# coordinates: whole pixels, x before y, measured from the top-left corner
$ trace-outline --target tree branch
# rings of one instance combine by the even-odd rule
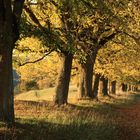
[[[140,45],[140,37],[135,37],[135,36],[130,34],[126,32],[121,32],[133,39],[136,43],[136,44]]]
[[[51,0],[50,1],[55,7],[59,8],[59,6],[55,1]]]
[[[40,51],[33,50],[29,48],[23,48],[25,49],[17,48],[13,48],[16,50],[22,53],[27,52],[38,53],[36,52],[43,53],[47,53],[49,51],[45,50],[38,50]]]
[[[117,33],[118,35],[118,32],[115,32],[110,35],[101,39],[98,43],[100,47],[100,48],[104,45],[109,41],[113,39],[114,38]]]
[[[14,42],[16,42],[19,38],[19,29],[21,16],[23,8],[23,7],[25,0],[14,0],[13,5],[13,28],[14,38]]]
[[[33,22],[37,25],[38,25],[38,27],[42,30],[44,30],[43,26],[42,26],[37,18],[30,8],[26,5],[24,5],[24,8],[25,10],[29,15]]]
[[[28,61],[21,64],[20,62],[19,65],[19,66],[23,66],[27,64],[30,64],[38,62],[42,60],[47,56],[52,53],[55,49],[53,49],[48,52],[49,53],[43,54],[45,55],[40,58],[33,61]]]

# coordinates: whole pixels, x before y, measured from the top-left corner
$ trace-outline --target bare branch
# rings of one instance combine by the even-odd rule
[[[33,50],[29,48],[23,48],[25,49],[19,48],[13,48],[16,50],[23,53],[23,52],[27,52],[38,53],[38,52],[41,53],[47,53],[48,52],[47,48],[46,50]]]
[[[24,8],[25,10],[29,15],[33,22],[37,25],[38,25],[39,28],[44,31],[44,30],[43,26],[42,26],[37,18],[30,8],[26,5],[24,5]]]
[[[32,64],[38,62],[42,60],[47,56],[52,53],[55,49],[53,49],[48,52],[49,53],[43,54],[45,55],[40,58],[33,61],[28,61],[21,64],[20,62],[19,65],[19,66],[23,66],[27,64]]]
[[[109,41],[113,39],[116,35],[117,34],[119,33],[117,32],[115,32],[110,35],[101,39],[99,42],[99,46],[101,47],[107,43]]]
[[[136,43],[136,44],[140,45],[140,37],[136,37],[133,35],[126,32],[121,32],[133,39]]]

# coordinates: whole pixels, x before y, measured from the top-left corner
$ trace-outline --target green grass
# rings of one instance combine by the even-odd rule
[[[46,88],[48,89],[38,90],[32,90],[28,92],[21,93],[15,96],[16,101],[17,100],[21,100],[34,101],[44,101],[44,100],[48,101],[52,101],[54,97],[55,89],[56,88]],[[77,90],[76,86],[70,86],[70,91],[69,98],[70,100],[74,100],[75,102],[75,98],[76,99],[78,95],[77,94]]]
[[[9,129],[3,124],[1,124],[0,131],[0,140],[41,140],[124,140],[124,137],[121,137],[121,131],[119,127],[118,121],[119,115],[116,111],[117,108],[130,106],[131,105],[140,99],[140,96],[136,94],[128,95],[114,96],[110,98],[108,97],[100,97],[98,102],[89,100],[81,100],[75,103],[73,99],[68,101],[72,104],[66,106],[58,107],[54,106],[51,101],[54,89],[47,89],[45,90],[37,91],[39,95],[40,99],[36,100],[34,95],[35,91],[31,91],[27,93],[23,93],[16,96],[15,107],[16,123],[14,127]],[[76,94],[74,86],[71,90],[70,97]],[[24,101],[22,101],[23,98],[27,99]],[[42,100],[42,102],[36,102]]]

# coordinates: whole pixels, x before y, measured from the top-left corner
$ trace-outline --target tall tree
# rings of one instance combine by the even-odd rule
[[[88,19],[84,21],[83,24],[79,37],[80,42],[83,42],[81,49],[85,52],[86,58],[83,64],[82,62],[80,67],[84,69],[81,72],[85,73],[80,75],[85,77],[81,78],[84,80],[83,85],[84,87],[80,89],[84,89],[85,95],[86,96],[91,98],[93,97],[92,88],[92,82],[93,72],[94,66],[98,51],[108,42],[112,40],[118,33],[118,28],[119,28],[121,24],[117,25],[117,22],[121,19],[117,17],[119,15],[114,15],[114,12],[110,2],[106,1],[100,2],[102,1],[97,1],[91,2],[83,1],[88,10],[86,12],[88,13],[84,18],[86,17]],[[83,96],[83,92],[81,90],[81,96]],[[101,4],[102,2],[102,6]]]
[[[129,0],[124,1],[120,0],[116,2],[117,1],[104,1],[100,0],[96,1],[91,1],[83,0],[79,1],[75,0],[67,1],[69,0],[56,0],[46,1],[42,0],[40,3],[40,8],[45,15],[45,19],[43,15],[41,16],[42,22],[37,22],[39,21],[32,12],[29,8],[30,6],[24,8],[29,14],[32,20],[37,24],[40,29],[48,35],[46,39],[47,41],[51,40],[50,42],[54,45],[59,46],[58,48],[61,53],[66,52],[70,52],[65,54],[70,54],[75,46],[76,42],[78,42],[77,49],[85,53],[85,62],[81,64],[82,73],[81,76],[83,76],[81,83],[81,96],[92,97],[92,81],[93,69],[98,50],[102,47],[109,41],[113,39],[117,32],[116,31],[120,30],[126,27],[124,23],[126,22],[128,10],[130,6],[128,8]],[[38,8],[36,11],[38,16],[39,15]],[[59,38],[63,43],[59,44]],[[49,14],[48,9],[51,9]],[[65,92],[55,92],[58,93],[63,93]],[[53,17],[50,15],[56,15]],[[62,57],[66,57],[63,54]],[[59,77],[62,77],[61,73]],[[66,81],[61,83],[67,83]],[[76,3],[76,6],[73,5]],[[128,19],[127,22],[128,24]],[[128,34],[131,35],[133,34]],[[66,63],[61,63],[64,64]],[[64,86],[67,87],[69,86]],[[60,88],[63,89],[65,88]],[[64,90],[67,91],[69,90]],[[60,96],[55,96],[58,97]]]
[[[34,23],[36,23],[41,30],[42,32],[46,34],[46,41],[48,45],[46,46],[50,48],[50,44],[60,53],[61,61],[62,59],[62,64],[60,67],[60,73],[59,73],[57,82],[56,87],[56,93],[54,99],[55,104],[59,104],[59,105],[67,103],[67,102],[69,87],[71,70],[73,57],[75,44],[75,24],[74,17],[75,19],[74,6],[74,0],[71,1],[67,0],[58,1],[60,0],[53,1],[53,0],[51,2],[41,1],[42,5],[41,6],[40,14],[36,9],[31,8],[29,5],[25,6],[26,11],[30,16]],[[41,24],[41,23],[38,19],[35,13],[39,13],[45,22],[46,18],[47,20],[47,27],[46,24]],[[40,3],[36,6],[40,7]]]
[[[71,73],[72,63],[73,58],[73,54],[72,54],[68,52],[64,52],[66,53],[61,55],[65,55],[61,57],[62,61],[62,63],[58,77],[58,79],[56,87],[56,91],[54,100],[55,104],[61,105],[63,104],[67,104],[68,100],[67,102],[68,98],[69,86]]]
[[[61,29],[63,35],[65,39],[65,43],[66,42],[60,50],[62,54],[62,65],[60,69],[61,69],[59,74],[56,89],[55,98],[54,100],[55,104],[59,104],[59,105],[63,104],[67,104],[69,88],[70,79],[71,75],[72,61],[73,61],[74,49],[76,46],[76,41],[75,43],[76,37],[76,27],[74,19],[76,14],[76,12],[74,12],[75,5],[74,0],[70,1],[68,0],[64,0],[58,3],[60,4],[59,8],[57,5],[58,10],[60,10],[60,14],[59,12],[61,18],[60,19],[62,24]]]
[[[14,106],[13,87],[13,83],[12,60],[12,52],[15,46],[15,42],[18,40],[19,36],[19,29],[20,19],[23,7],[24,0],[17,0],[13,1],[9,0],[0,0],[0,120],[3,121],[10,122],[14,122]]]
[[[88,27],[88,31],[83,35],[87,37],[84,38],[88,39],[88,44],[90,43],[90,48],[88,45],[85,45],[85,48],[89,50],[94,47],[91,44],[93,44],[96,48],[97,49],[102,48],[105,44],[113,39],[115,35],[110,38],[107,39],[105,38],[107,34],[106,31],[113,31],[114,28],[117,32],[118,32],[128,36],[132,38],[137,44],[139,44],[138,39],[139,41],[139,26],[136,26],[139,24],[139,14],[137,14],[139,7],[138,1],[131,1],[131,2],[127,0],[125,1],[120,0],[116,2],[117,1],[96,1],[92,2],[83,0],[84,4],[91,10],[93,14],[87,18],[88,23],[86,27],[86,30]],[[96,58],[92,59],[92,57],[91,52],[88,51],[87,56],[90,54],[91,60],[95,61],[93,60]],[[86,92],[85,94],[91,97],[92,94],[90,89],[90,92],[87,94]],[[89,34],[89,29],[93,37],[90,38],[88,32]],[[91,74],[91,76],[89,76],[90,73],[87,73],[88,77],[91,77],[92,77],[92,73]],[[132,10],[133,11],[137,11],[136,14],[133,14]],[[130,24],[130,21],[135,23],[134,25]],[[88,92],[90,88],[91,90],[91,84],[89,88],[88,86]],[[100,42],[103,38],[103,42],[100,44]],[[93,42],[89,41],[90,40],[95,41]],[[85,74],[81,74],[82,77]],[[86,61],[90,61],[87,59],[86,59]],[[84,85],[90,85],[88,84],[84,83],[86,84]],[[86,64],[88,62],[85,62],[85,63]],[[81,66],[84,68],[86,67]],[[136,27],[138,28],[136,29],[135,29]],[[85,68],[88,69],[88,67]],[[80,88],[83,89],[85,88]]]

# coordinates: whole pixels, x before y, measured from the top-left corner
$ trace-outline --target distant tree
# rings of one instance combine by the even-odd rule
[[[85,63],[81,63],[81,68],[82,68],[81,72],[81,76],[85,76],[83,78],[79,77],[83,80],[83,82],[79,82],[83,84],[83,88],[82,89],[80,85],[81,92],[80,93],[81,97],[86,96],[91,98],[93,97],[92,88],[92,84],[93,70],[98,51],[102,48],[105,47],[105,44],[111,41],[116,38],[116,36],[120,37],[121,35],[125,36],[125,38],[129,37],[133,39],[137,44],[139,44],[138,39],[139,41],[139,25],[138,27],[139,22],[138,17],[140,16],[136,13],[137,14],[132,14],[133,12],[132,11],[138,12],[139,6],[135,4],[139,1],[131,1],[133,2],[127,1],[122,1],[120,0],[116,2],[117,1],[103,1],[101,2],[100,0],[94,2],[84,1],[85,5],[91,10],[92,10],[92,16],[87,14],[86,15],[88,23],[86,27],[81,33],[83,39],[81,39],[87,42],[83,45],[82,49],[86,54],[86,58],[84,62]],[[103,58],[104,56],[104,52],[102,52],[102,53],[99,57]],[[135,22],[135,28],[134,25],[130,24],[130,21]],[[131,8],[133,4],[134,8]],[[103,69],[106,70],[107,68]]]
[[[56,104],[62,104],[67,103],[68,92],[69,88],[70,76],[73,57],[75,53],[80,59],[81,68],[80,85],[81,97],[90,97],[90,98],[94,97],[92,87],[92,81],[94,66],[98,51],[105,46],[105,44],[109,42],[116,37],[116,34],[128,36],[132,38],[133,40],[138,42],[139,35],[137,35],[138,29],[133,33],[134,27],[129,25],[131,17],[133,12],[130,11],[132,5],[134,5],[136,11],[137,7],[135,4],[136,0],[131,2],[128,0],[124,1],[122,0],[116,1],[112,1],[104,0],[106,1],[99,0],[95,1],[79,0],[81,1],[75,0],[54,0],[48,1],[43,0],[36,2],[36,6],[32,6],[28,3],[23,7],[30,18],[29,20],[38,27],[35,31],[35,35],[39,35],[44,36],[43,40],[46,44],[47,47],[53,47],[56,51],[60,53],[61,61],[62,59],[62,64],[60,72],[58,79],[56,90],[56,95],[54,100]],[[138,14],[135,14],[134,20],[138,21],[137,18]],[[40,33],[39,34],[38,29],[40,29]],[[126,28],[130,26],[132,28]]]
[[[79,89],[81,98],[84,97],[93,98],[94,96],[92,90],[93,92],[92,85],[93,73],[95,61],[99,50],[108,42],[112,40],[118,33],[116,24],[117,20],[114,21],[114,17],[113,10],[110,10],[110,7],[107,6],[108,3],[106,1],[100,2],[102,1],[88,2],[84,1],[85,6],[87,9],[87,14],[81,18],[81,22],[83,21],[83,24],[79,34],[79,41],[81,46],[81,50],[84,52],[85,56],[85,60],[80,62],[81,64],[81,74],[83,82],[79,82],[84,84],[82,89],[80,85],[80,91]],[[84,20],[85,19],[86,17],[86,20]],[[102,6],[101,4],[102,2]]]

